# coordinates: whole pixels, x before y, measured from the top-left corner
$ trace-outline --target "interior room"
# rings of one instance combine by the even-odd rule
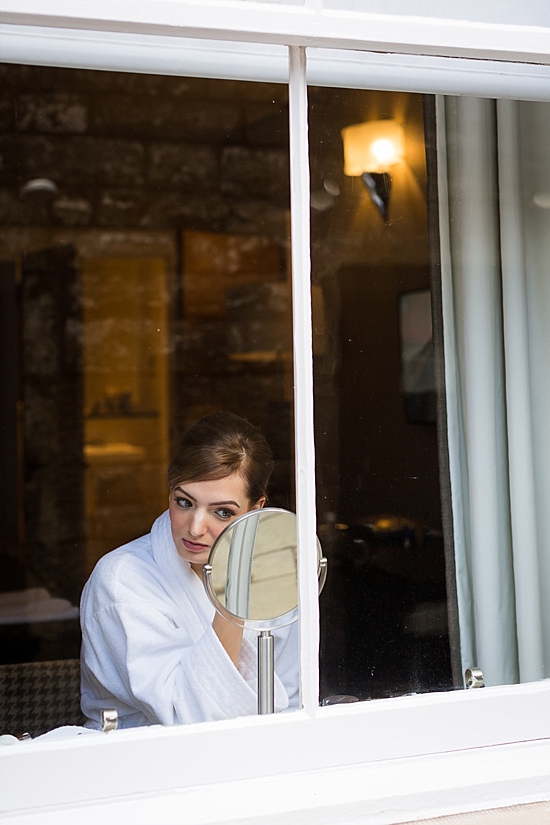
[[[81,590],[95,563],[106,552],[145,533],[168,504],[166,472],[171,450],[183,432],[202,415],[224,408],[242,415],[263,429],[272,446],[276,462],[270,501],[284,507],[293,507],[292,376],[289,271],[288,93],[285,86],[3,65],[2,71],[2,134],[0,139],[4,173],[0,212],[4,380],[3,434],[8,464],[3,483],[6,489],[0,603],[0,658],[2,663],[79,657],[78,606]]]
[[[310,88],[312,284],[321,297],[313,303],[318,530],[328,547],[329,575],[321,603],[321,684],[324,695],[352,695],[363,699],[452,687],[440,490],[436,396],[430,292],[432,254],[428,229],[429,209],[425,117],[426,103],[420,95],[323,88]],[[377,141],[383,155],[378,158],[371,153]],[[323,318],[316,309],[322,304]]]
[[[4,399],[2,428],[7,465],[2,480],[5,529],[0,559],[0,662],[79,658],[78,603],[81,589],[95,563],[106,552],[144,533],[167,505],[166,467],[181,434],[203,414],[226,408],[258,424],[274,451],[275,465],[269,504],[294,510],[293,388],[289,238],[288,101],[285,85],[2,65],[0,145],[4,176],[0,197]],[[423,99],[420,95],[310,88],[311,200],[318,532],[330,567],[322,602],[321,695],[348,694],[360,699],[452,687],[447,617],[430,304],[430,254]],[[370,122],[397,125],[398,158],[385,166],[351,171],[346,162],[345,129]]]

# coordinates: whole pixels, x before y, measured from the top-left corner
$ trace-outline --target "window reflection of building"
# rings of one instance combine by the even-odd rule
[[[103,553],[147,531],[166,503],[165,472],[171,446],[191,422],[214,409],[231,409],[258,424],[273,443],[278,467],[272,492],[273,503],[292,504],[292,382],[288,253],[289,215],[287,86],[12,66],[3,66],[1,145],[5,164],[0,235],[3,317],[20,319],[2,341],[14,370],[2,378],[11,388],[4,418],[15,405],[20,419],[11,414],[8,459],[5,538],[0,589],[33,593],[36,586],[75,605],[90,569]],[[78,623],[75,619],[40,625],[28,623],[16,641],[16,626],[0,628],[0,656],[5,660],[78,656]],[[272,357],[262,356],[251,337],[254,324],[236,310],[236,291],[248,288],[264,333],[271,329]]]
[[[14,135],[4,136],[5,149],[18,159],[19,176],[7,174],[1,257],[8,263],[37,254],[31,281],[29,262],[21,269],[29,297],[21,312],[27,343],[24,361],[25,449],[19,451],[26,487],[21,549],[25,549],[24,584],[42,586],[76,605],[82,584],[94,563],[104,553],[146,531],[165,505],[164,473],[171,444],[198,417],[217,409],[230,409],[262,426],[276,457],[270,504],[293,508],[293,378],[289,265],[288,129],[285,88],[235,82],[81,73],[77,79],[69,70],[5,69],[7,107],[13,114]],[[429,286],[421,97],[311,89],[313,304],[320,529],[330,531],[332,512],[337,522],[352,525],[386,514],[410,524],[411,537],[440,531],[436,450],[433,429],[415,427],[404,419],[399,365],[397,293]],[[370,120],[401,124],[405,162],[393,163],[391,197],[385,219],[359,179],[344,175],[341,129]],[[338,593],[337,571],[322,603],[330,604],[330,646],[357,663],[347,675],[358,686],[383,647],[367,617],[350,615],[343,608],[366,600]],[[420,605],[441,602],[441,547],[422,541],[415,551],[421,576],[405,576],[407,592],[398,603],[382,598],[385,584],[376,587],[382,621],[395,621],[403,644],[410,648],[410,633],[404,627]],[[392,539],[378,535],[378,561],[366,567],[382,578],[403,574],[400,546],[409,539],[401,530]],[[39,378],[52,333],[62,340],[49,378]],[[367,632],[373,649],[354,653],[352,640]],[[58,259],[66,262],[63,288],[55,295]],[[338,542],[344,540],[357,551],[356,536],[337,530]],[[76,622],[71,655],[78,655]],[[40,304],[49,294],[53,315]],[[380,691],[387,690],[388,676],[380,676]],[[407,627],[420,628],[421,620],[412,617]],[[361,596],[364,570],[356,581]]]

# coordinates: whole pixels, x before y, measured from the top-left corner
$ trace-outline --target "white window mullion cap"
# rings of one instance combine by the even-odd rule
[[[315,459],[313,425],[313,372],[310,264],[309,152],[308,147],[306,56],[304,47],[290,46],[289,52],[290,183],[291,187],[291,250],[292,272],[295,426],[296,484],[296,500],[298,524],[298,564],[300,621],[301,701],[308,715],[315,715],[319,699],[318,655],[319,643],[319,609],[318,602],[315,488]]]

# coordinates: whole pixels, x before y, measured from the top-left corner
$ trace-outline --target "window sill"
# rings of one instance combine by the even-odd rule
[[[395,698],[338,707],[320,708],[315,718],[309,718],[304,711],[267,717],[253,717],[181,727],[137,729],[74,740],[22,744],[0,750],[3,785],[1,807],[4,817],[26,815],[55,806],[73,810],[75,805],[108,804],[114,812],[121,804],[145,805],[146,797],[171,805],[178,811],[202,805],[212,789],[212,776],[221,778],[216,787],[254,788],[252,797],[261,800],[268,785],[275,782],[273,804],[283,804],[276,783],[299,805],[306,804],[300,777],[307,770],[312,782],[309,804],[342,805],[356,782],[357,804],[393,810],[401,796],[407,815],[400,820],[381,819],[377,821],[407,821],[413,805],[417,815],[429,816],[445,803],[453,810],[467,810],[467,803],[484,807],[545,799],[550,793],[550,740],[550,729],[549,705],[550,685],[547,681],[526,685]],[[226,819],[215,818],[213,808],[210,820],[200,811],[191,822],[231,821],[229,808]],[[331,801],[332,785],[343,801]],[[396,773],[389,785],[382,777]],[[427,808],[418,809],[425,793]],[[493,761],[502,753],[503,763]]]
[[[42,825],[91,825],[101,817],[102,825],[117,825],[121,822],[145,825],[157,820],[166,825],[180,823],[183,816],[187,825],[205,825],[209,823],[244,823],[289,825],[299,822],[303,825],[344,825],[366,820],[370,823],[394,823],[547,800],[550,796],[550,740],[540,741],[419,757],[281,774],[227,782],[213,782],[183,789],[174,789],[152,793],[135,793],[124,798],[100,799],[93,803],[29,810],[2,817],[6,825],[38,822]],[[118,770],[121,774],[130,769],[121,763]]]

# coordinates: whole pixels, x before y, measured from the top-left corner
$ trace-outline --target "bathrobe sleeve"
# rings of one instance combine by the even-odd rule
[[[123,556],[118,560],[109,560],[98,573],[83,596],[83,711],[97,727],[101,708],[116,707],[123,725],[150,724],[171,725],[224,719],[257,713],[257,670],[255,644],[243,637],[239,670],[235,667],[212,628],[211,619],[199,616],[192,600],[184,592],[177,610],[149,574]],[[289,696],[280,679],[276,676],[276,710],[283,710],[289,706]]]

